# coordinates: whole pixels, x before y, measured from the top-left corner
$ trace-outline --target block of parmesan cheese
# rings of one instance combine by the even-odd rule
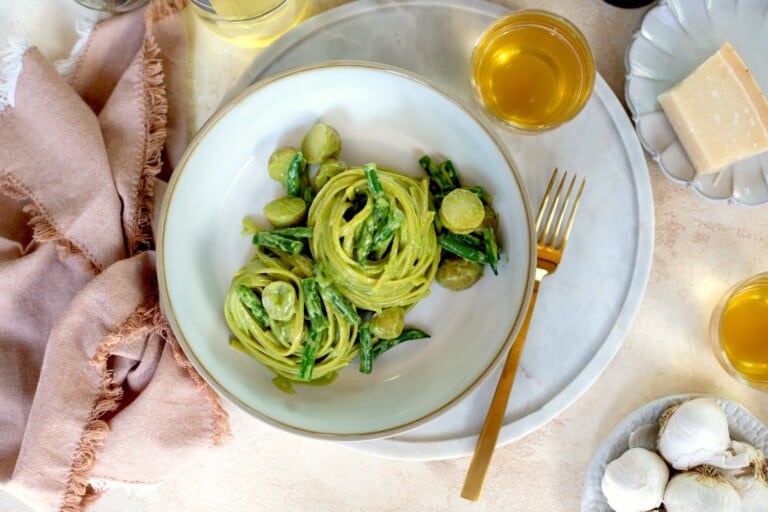
[[[698,173],[713,173],[740,160],[768,150],[768,103],[746,65],[729,43],[725,43],[721,48],[678,84],[660,95],[658,100],[692,163]]]

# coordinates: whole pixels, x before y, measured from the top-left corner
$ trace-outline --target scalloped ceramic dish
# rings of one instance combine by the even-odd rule
[[[764,93],[768,93],[768,61],[764,58],[768,50],[768,4],[763,0],[719,1],[662,0],[659,4],[647,12],[639,29],[635,34],[626,54],[626,100],[632,114],[640,141],[668,177],[691,188],[705,198],[747,205],[760,205],[768,202],[768,152],[749,158],[726,168],[717,174],[697,175],[657,100],[658,95],[678,83],[726,42],[730,42],[747,65]]]
[[[617,425],[597,450],[587,469],[581,502],[581,512],[612,512],[606,501],[601,489],[601,481],[607,464],[616,458],[629,448],[628,443],[630,434],[639,427],[657,421],[663,411],[672,405],[701,395],[685,394],[665,397],[647,404],[631,413]],[[727,415],[730,434],[733,439],[747,442],[768,454],[768,427],[738,403],[714,396]]]
[[[381,438],[409,430],[442,412],[479,385],[495,366],[521,324],[532,289],[535,254],[531,211],[521,179],[511,159],[481,122],[448,96],[410,73],[371,63],[336,62],[298,68],[255,84],[217,112],[195,137],[177,167],[164,198],[158,242],[158,279],[163,309],[183,349],[198,371],[221,393],[246,411],[281,429],[316,437],[350,440]],[[319,119],[336,127],[342,139],[341,159],[354,166],[370,162],[416,176],[424,176],[417,159],[426,152],[438,159],[452,159],[466,184],[480,185],[493,194],[495,207],[501,219],[500,234],[505,254],[497,277],[489,273],[472,288],[455,294],[433,284],[430,295],[410,310],[405,322],[431,333],[431,339],[407,344],[380,357],[371,375],[360,374],[354,361],[328,386],[299,386],[293,396],[278,390],[271,382],[274,375],[257,361],[229,348],[230,333],[223,314],[224,297],[234,272],[247,262],[252,249],[249,237],[241,235],[241,220],[248,215],[261,225],[267,225],[261,210],[268,201],[285,194],[282,185],[270,179],[265,166],[274,148],[285,145],[299,146],[304,133]]]

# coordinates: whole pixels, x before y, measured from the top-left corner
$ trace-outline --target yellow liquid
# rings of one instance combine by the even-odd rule
[[[755,382],[768,382],[768,280],[763,280],[750,285],[735,293],[726,305],[722,313],[720,329],[721,342],[725,353],[733,368],[746,379]]]
[[[308,0],[191,0],[196,12],[206,24],[210,30],[220,38],[232,44],[243,47],[258,48],[265,47],[304,19]]]
[[[218,16],[225,18],[254,18],[265,14],[271,11],[280,5],[285,0],[210,0],[211,5]]]
[[[484,104],[493,115],[513,126],[526,130],[542,129],[556,126],[570,119],[578,113],[591,95],[595,73],[594,64],[589,47],[577,29],[560,18],[545,13],[520,11],[490,28],[477,44],[473,58],[473,80],[476,90]]]

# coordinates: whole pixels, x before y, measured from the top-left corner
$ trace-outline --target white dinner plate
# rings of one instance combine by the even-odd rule
[[[409,73],[374,64],[328,63],[297,69],[253,85],[216,114],[198,133],[177,167],[164,198],[158,248],[158,275],[163,308],[183,349],[198,371],[222,394],[247,411],[277,427],[310,436],[349,440],[378,438],[404,432],[440,413],[479,385],[493,368],[521,323],[532,288],[535,252],[531,212],[522,182],[509,156],[480,122],[449,97]],[[270,179],[266,169],[270,154],[281,145],[299,147],[304,133],[318,120],[334,126],[342,138],[341,159],[353,166],[375,161],[380,166],[416,176],[426,177],[417,160],[424,154],[453,161],[464,185],[479,185],[493,195],[493,206],[501,218],[498,231],[504,251],[498,277],[489,272],[471,289],[453,293],[433,284],[431,294],[406,315],[406,324],[429,332],[431,339],[409,342],[378,358],[370,376],[359,373],[356,361],[339,372],[338,378],[327,386],[296,386],[296,395],[285,394],[271,382],[274,375],[257,361],[229,347],[230,334],[223,313],[224,298],[235,271],[245,264],[253,252],[249,237],[241,235],[241,220],[248,215],[259,225],[269,227],[261,211],[266,203],[286,194],[281,184]]]
[[[693,398],[706,395],[683,394],[665,397],[649,403],[632,412],[620,422],[603,442],[595,453],[587,469],[581,502],[581,512],[612,512],[606,501],[601,488],[601,482],[607,464],[618,457],[629,448],[628,444],[631,433],[640,427],[657,422],[662,412],[671,406]],[[768,427],[738,403],[723,398],[715,397],[716,401],[723,409],[728,419],[729,431],[732,439],[746,442],[768,454]]]
[[[677,84],[726,42],[730,42],[742,58],[763,91],[768,92],[768,4],[763,0],[722,1],[718,0],[662,0],[659,4],[647,12],[627,51],[626,58],[627,77],[626,84],[626,100],[631,112],[642,144],[669,178],[691,188],[705,198],[749,205],[758,205],[768,202],[768,152],[743,160],[715,174],[697,175],[680,142],[657,101],[658,95]]]
[[[555,418],[597,380],[623,342],[642,299],[651,266],[654,226],[653,205],[646,159],[628,115],[601,76],[597,76],[593,97],[575,119],[556,129],[535,136],[514,134],[496,124],[492,126],[496,136],[513,156],[534,206],[538,205],[554,167],[577,173],[588,179],[563,262],[541,287],[516,381],[508,405],[497,445],[503,445],[525,436]],[[475,39],[496,19],[510,9],[482,0],[358,0],[333,9],[305,21],[269,46],[245,73],[237,92],[251,82],[326,58],[361,59],[406,68],[439,84],[469,109],[483,116],[474,99],[470,78],[470,56]],[[498,366],[491,377],[454,407],[425,424],[402,435],[369,441],[344,444],[369,454],[399,459],[430,460],[471,455],[499,375]]]

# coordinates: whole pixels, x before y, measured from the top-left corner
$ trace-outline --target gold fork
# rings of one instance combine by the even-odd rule
[[[535,223],[537,235],[537,265],[532,296],[522,326],[509,352],[496,388],[467,473],[461,494],[463,498],[476,501],[480,498],[488,467],[494,451],[526,338],[540,283],[544,277],[554,272],[559,264],[574,221],[576,211],[583,192],[586,180],[582,179],[574,198],[573,193],[577,178],[573,175],[564,197],[562,194],[568,172],[564,173],[558,185],[550,209],[549,200],[558,175],[557,167],[553,173],[539,208]],[[553,221],[557,223],[552,230]]]

